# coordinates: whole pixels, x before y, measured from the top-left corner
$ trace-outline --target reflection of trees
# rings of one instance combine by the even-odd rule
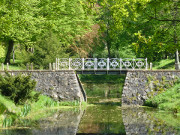
[[[84,134],[92,133],[96,134],[100,133],[105,134],[109,133],[110,134],[125,134],[124,129],[124,127],[122,121],[121,111],[120,107],[114,106],[101,106],[103,105],[99,106],[88,107],[83,118],[82,119],[80,124],[78,133],[86,133]]]

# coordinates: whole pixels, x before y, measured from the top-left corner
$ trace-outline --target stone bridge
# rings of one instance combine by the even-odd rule
[[[82,86],[77,74],[79,74],[83,72],[78,70],[77,71],[73,70],[57,70],[52,71],[48,70],[47,71],[43,70],[45,71],[8,71],[10,74],[15,75],[20,73],[23,74],[31,74],[33,80],[34,78],[37,82],[36,90],[41,92],[46,95],[50,96],[56,100],[63,101],[70,101],[77,100],[81,102],[83,101],[87,101],[86,94]],[[147,70],[122,70],[117,71],[117,69],[114,74],[118,73],[119,74],[126,74],[126,77],[122,95],[122,105],[143,105],[144,101],[150,96],[151,93],[156,94],[155,92],[153,93],[154,86],[153,82],[154,81],[149,78],[153,79],[158,80],[159,84],[164,78],[166,82],[171,82],[180,77],[180,71],[166,70],[161,71],[159,70],[155,71]],[[101,70],[98,74],[107,74],[112,71],[105,71]],[[89,71],[85,73],[91,72],[89,73],[96,73],[96,71]],[[4,71],[0,71],[1,74],[4,74]]]

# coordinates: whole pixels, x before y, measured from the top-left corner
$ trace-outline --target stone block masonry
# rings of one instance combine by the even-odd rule
[[[22,74],[31,74],[33,79],[37,82],[36,89],[36,91],[42,92],[42,94],[46,95],[56,100],[61,101],[73,101],[77,100],[81,102],[81,101],[85,101],[86,97],[83,97],[83,89],[81,88],[76,75],[74,71],[72,70],[65,70],[63,71],[8,71],[9,73],[13,75]],[[5,72],[1,71],[0,73],[2,74]]]
[[[140,70],[136,71],[138,70],[134,71],[128,71],[126,77],[123,89],[122,98],[122,106],[130,105],[131,106],[143,105],[145,100],[147,100],[150,96],[158,94],[157,93],[157,91],[154,91],[154,86],[155,88],[153,81],[150,81],[149,83],[149,77],[153,78],[158,81],[155,82],[162,82],[163,78],[168,82],[172,81],[180,77],[180,71],[175,71],[171,70],[167,71],[167,70],[162,71],[158,70],[156,71]]]

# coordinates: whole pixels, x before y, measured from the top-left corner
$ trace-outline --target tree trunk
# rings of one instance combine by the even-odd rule
[[[13,50],[14,42],[13,40],[9,40],[8,43],[8,49],[6,55],[6,57],[4,63],[5,64],[9,63],[10,65],[10,57]]]
[[[177,48],[178,43],[177,40],[178,42],[177,37],[177,22],[175,21],[173,21],[174,31],[174,43]],[[175,53],[175,69],[178,70],[180,69],[179,64],[179,57],[178,48]],[[175,2],[174,5],[174,12],[172,12],[174,20],[178,19],[177,18],[178,10],[178,3],[177,2],[179,1],[173,1]]]
[[[106,34],[106,41],[108,53],[108,57],[111,58],[111,50],[110,52],[111,44],[111,39],[109,33],[109,27],[108,29],[109,25],[108,27],[109,23],[110,22],[108,22]]]
[[[108,37],[107,44],[108,56],[110,58],[111,58],[111,54],[110,50],[111,46],[111,42]]]

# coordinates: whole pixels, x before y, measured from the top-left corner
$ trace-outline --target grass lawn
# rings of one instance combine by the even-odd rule
[[[153,70],[162,69],[166,69],[175,70],[175,60],[173,59],[164,59],[164,60],[153,62],[153,69],[152,67]]]
[[[26,68],[26,66],[22,64],[24,62],[20,60],[15,60],[15,61],[14,63],[11,59],[11,64],[9,64],[9,70],[25,70]],[[5,63],[4,65],[4,69],[7,69],[7,65]],[[2,64],[1,62],[0,69],[1,71],[2,69]]]
[[[160,108],[158,109],[163,110],[172,111],[172,112],[180,114],[180,82],[178,82],[178,83],[169,89],[164,92],[160,94],[155,96],[155,97],[148,99],[145,103],[146,106],[155,107]]]
[[[61,102],[55,101],[48,97],[43,95],[40,95],[39,100],[36,102],[31,102],[24,105],[15,105],[12,101],[5,97],[1,95],[0,96],[0,126],[1,124],[3,128],[9,127],[13,127],[17,125],[17,126],[22,125],[23,127],[23,123],[21,123],[25,120],[36,121],[42,118],[52,115],[53,112],[47,110],[60,109],[70,109],[81,106],[80,105],[79,102],[75,101],[76,102]],[[5,122],[6,124],[6,125],[4,124]]]

